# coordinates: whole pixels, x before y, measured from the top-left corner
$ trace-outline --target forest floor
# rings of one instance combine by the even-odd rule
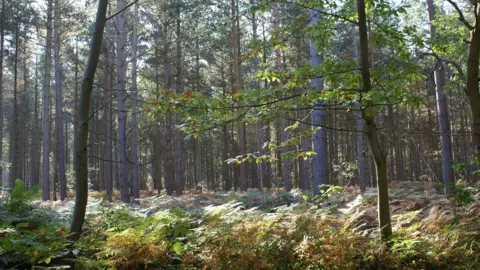
[[[125,205],[106,201],[103,193],[94,192],[90,195],[84,232],[79,242],[71,243],[65,240],[74,203],[72,199],[61,202],[28,201],[27,195],[15,200],[4,194],[0,204],[0,269],[31,269],[31,265],[37,265],[35,269],[262,269],[480,269],[480,194],[476,188],[462,188],[454,198],[441,195],[433,186],[419,183],[395,183],[390,186],[390,203],[394,236],[387,250],[379,242],[375,189],[369,189],[362,195],[355,186],[340,190],[332,190],[319,199],[297,190],[288,193],[277,190],[264,192],[187,194],[180,197],[172,197],[144,192],[138,204]]]

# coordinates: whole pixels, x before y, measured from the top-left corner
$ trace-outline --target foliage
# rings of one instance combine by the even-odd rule
[[[458,215],[458,211],[460,207],[464,207],[475,201],[475,195],[479,193],[479,191],[475,188],[464,185],[461,180],[458,180],[452,188],[452,194],[450,197],[451,203],[452,203],[455,216],[456,219]]]
[[[370,189],[352,202],[350,198],[360,195],[351,189],[332,186],[322,186],[323,193],[318,198],[296,189],[289,193],[276,191],[239,193],[234,196],[228,193],[205,195],[188,195],[174,199],[167,196],[144,197],[138,205],[120,205],[90,198],[85,231],[77,243],[69,243],[65,238],[67,231],[60,218],[71,206],[40,207],[30,204],[31,211],[1,224],[0,267],[6,268],[21,265],[35,265],[54,266],[67,263],[75,269],[125,269],[148,268],[173,269],[376,269],[387,266],[391,269],[464,269],[475,269],[480,266],[479,225],[478,196],[474,194],[472,202],[463,201],[463,207],[459,208],[457,222],[448,215],[452,210],[450,202],[435,194],[422,201],[423,187],[409,184],[407,189],[399,186],[392,190],[393,224],[396,230],[390,251],[380,250],[375,235],[378,231],[375,205],[369,197],[375,198],[375,190]],[[317,208],[318,200],[323,204],[343,204],[334,211],[327,212]],[[164,209],[162,201],[168,202],[170,209]],[[193,200],[190,207],[183,202]]]
[[[26,191],[25,184],[19,178],[15,182],[15,186],[12,191],[7,202],[6,206],[9,212],[13,214],[21,214],[28,210],[29,206],[29,202],[34,199],[38,198],[40,189],[39,185],[34,186],[31,190]]]
[[[104,249],[97,253],[96,257],[103,260],[104,264],[110,267],[132,268],[138,265],[146,265],[165,264],[175,260],[183,251],[183,242],[189,233],[190,221],[184,211],[178,209],[174,209],[169,211],[159,212],[149,217],[133,217],[128,215],[126,211],[120,211],[116,213],[115,223],[109,224],[106,234],[107,238]]]
[[[342,192],[343,188],[339,186],[329,185],[320,185],[318,189],[322,191],[321,194],[314,197],[313,200],[318,203],[322,203],[330,199],[331,199],[331,197],[336,195]]]

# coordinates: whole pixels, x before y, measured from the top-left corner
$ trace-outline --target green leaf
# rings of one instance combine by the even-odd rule
[[[172,249],[176,254],[181,255],[183,252],[183,244],[180,242],[176,242],[172,245]]]

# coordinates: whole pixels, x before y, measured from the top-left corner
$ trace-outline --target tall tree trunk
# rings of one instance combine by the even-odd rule
[[[230,176],[229,163],[228,165],[227,160],[229,157],[229,148],[230,150],[229,143],[228,124],[224,124],[222,128],[223,128],[222,137],[223,144],[222,151],[222,173],[223,187],[225,191],[230,191],[232,188],[232,184]],[[226,94],[227,89],[227,84],[225,76],[224,67],[224,59],[222,56],[221,63],[221,79],[223,95],[224,97]]]
[[[392,233],[391,220],[389,206],[388,188],[387,169],[386,155],[381,146],[378,137],[378,131],[373,113],[369,112],[369,107],[363,111],[363,118],[365,119],[367,136],[376,166],[377,189],[378,195],[378,214],[379,226],[381,234],[381,240],[384,242],[390,240]],[[361,69],[363,91],[368,93],[372,88],[369,68],[368,35],[366,21],[365,0],[357,0],[358,20],[359,24],[360,50],[360,56],[359,60]]]
[[[286,191],[288,192],[291,190],[292,186],[290,174],[290,163],[288,158],[286,155],[290,147],[284,146],[281,150],[282,157],[281,158],[283,162],[283,179]],[[286,131],[288,125],[286,119],[281,119],[280,126],[280,140],[282,144],[288,142],[288,137]],[[278,47],[275,49],[276,65],[276,71],[280,73],[282,69],[282,58],[280,49]],[[279,32],[279,4],[274,4],[274,31]]]
[[[173,125],[172,114],[170,111],[166,116],[166,140],[164,170],[165,186],[167,193],[169,196],[173,195],[174,190],[175,170],[175,158],[173,154],[174,137],[173,136]],[[169,41],[170,40],[166,39],[164,49],[163,55],[164,55],[163,59],[165,82],[165,87],[169,92],[171,89],[171,66],[169,54],[170,50],[169,45]],[[164,31],[164,37],[168,37],[168,23],[164,23],[163,33]]]
[[[175,129],[174,133],[175,145],[175,186],[176,196],[182,195],[183,185],[182,157],[182,131]],[[180,6],[177,6],[176,31],[177,36],[176,47],[176,91],[179,95],[183,90],[183,72],[182,63],[181,38],[181,13]],[[179,113],[175,113],[175,123],[180,124],[181,117]]]
[[[474,24],[469,26],[470,34],[469,47],[468,52],[466,82],[466,92],[470,105],[472,116],[472,140],[474,145],[477,164],[480,164],[480,98],[478,81],[479,71],[480,43],[480,20],[476,18]],[[477,17],[477,10],[473,10],[475,17]]]
[[[205,168],[203,165],[202,158],[203,154],[202,148],[202,144],[200,139],[196,139],[195,141],[196,143],[195,148],[196,160],[196,164],[195,168],[196,172],[196,178],[197,184],[204,181],[205,179]],[[200,62],[200,54],[199,39],[198,36],[195,42],[196,49],[195,64],[195,80],[196,90],[200,92],[201,92],[201,85]]]
[[[240,91],[241,87],[239,50],[238,45],[240,41],[239,38],[238,28],[237,24],[239,19],[237,12],[236,0],[231,0],[232,16],[232,26],[231,30],[233,58],[234,78],[234,87],[235,91]],[[246,152],[245,124],[241,122],[237,123],[238,141],[238,155],[242,158],[245,156]],[[239,181],[241,191],[247,191],[247,169],[246,165],[243,161],[239,166]]]
[[[108,4],[108,0],[99,0],[94,30],[91,41],[90,50],[85,72],[83,77],[80,97],[78,121],[78,127],[74,150],[75,154],[74,167],[75,165],[76,191],[76,197],[71,226],[70,231],[70,240],[78,240],[81,232],[85,217],[88,195],[88,153],[87,149],[88,135],[89,110],[95,75],[101,50],[101,46],[103,38],[103,34],[106,21],[106,12]]]
[[[321,128],[313,133],[312,138],[313,150],[316,154],[313,158],[313,166],[312,166],[314,181],[314,193],[318,195],[320,192],[319,186],[324,185],[329,183],[328,174],[328,154],[327,133],[327,129],[322,127],[326,126],[327,115],[327,111],[322,102],[318,102],[313,106],[314,108],[312,115],[312,122],[314,126],[320,126]],[[318,67],[322,65],[323,61],[323,55],[320,54],[315,43],[311,41],[310,44],[310,64],[314,67]],[[321,20],[321,15],[318,11],[314,10],[309,13],[311,27],[314,26]],[[312,79],[312,83],[318,91],[322,91],[324,86],[322,78]]]
[[[14,69],[14,84],[13,88],[14,92],[13,105],[13,115],[12,119],[11,140],[11,154],[10,158],[11,162],[11,169],[9,187],[14,189],[15,185],[15,180],[21,178],[19,169],[20,165],[19,152],[20,152],[19,137],[19,117],[18,94],[18,63],[20,35],[19,31],[20,27],[20,23],[18,21],[16,25],[15,36],[15,46]]]
[[[112,108],[111,110],[112,102],[112,95],[108,90],[106,93],[107,96],[105,100],[106,104],[105,112],[106,116],[106,154],[105,175],[104,175],[106,187],[106,192],[108,200],[112,201],[113,193],[113,169],[112,165],[113,159],[112,131],[113,122],[112,115]],[[112,71],[110,65],[112,61],[111,52],[111,45],[108,36],[105,40],[106,51],[106,55],[104,80],[104,84],[106,89],[111,89],[112,83]]]
[[[77,133],[78,125],[77,116],[78,118],[78,66],[79,68],[78,61],[78,40],[76,41],[75,56],[75,66],[74,95],[74,113],[73,117],[74,125],[74,132],[73,141],[75,141],[75,137]],[[75,154],[72,150],[72,163],[75,158]],[[108,64],[109,60],[108,62],[107,60],[107,66]]]
[[[93,103],[90,107],[90,114],[91,128],[90,132],[92,132],[92,136],[89,137],[89,145],[93,145],[97,146],[97,136],[98,130],[98,115],[99,114],[95,113],[100,104],[99,105],[98,98],[98,94],[94,92],[93,97]],[[95,191],[99,191],[99,188],[97,184],[96,170],[95,167],[96,159],[96,155],[98,151],[97,147],[92,147],[90,153],[88,160],[89,168],[89,176],[90,188]]]
[[[3,113],[4,109],[3,104],[3,68],[4,50],[5,28],[4,24],[5,18],[5,11],[6,7],[5,4],[5,0],[2,0],[2,11],[0,15],[0,184],[3,179],[3,168],[4,164],[3,159],[3,138],[4,120]]]
[[[54,12],[55,19],[54,26],[55,52],[54,56],[55,60],[55,78],[56,100],[55,115],[56,113],[56,147],[57,155],[56,153],[57,160],[59,185],[60,199],[63,201],[67,196],[66,174],[65,171],[65,152],[64,141],[63,118],[63,111],[62,104],[63,100],[62,93],[61,69],[60,50],[60,10],[59,1],[55,0],[55,14]]]
[[[151,140],[153,145],[153,149],[151,153],[152,165],[152,177],[154,184],[154,188],[158,190],[158,194],[160,194],[162,189],[162,172],[161,168],[163,164],[162,163],[162,159],[160,155],[162,152],[161,142],[159,137],[160,133],[157,129],[151,135]],[[159,47],[155,46],[155,74],[156,92],[159,93],[160,91],[160,84],[159,65],[158,61],[159,59],[158,52],[158,48]]]
[[[259,156],[263,156],[263,145],[261,133],[261,121],[257,121],[254,128],[255,129],[256,143],[257,150]],[[256,164],[255,168],[257,172],[256,173],[258,180],[257,187],[260,191],[263,190],[264,185],[263,180],[263,167],[264,161],[254,163]],[[258,40],[258,36],[257,29],[258,28],[256,15],[256,11],[252,11],[252,31],[254,43]],[[258,70],[259,62],[258,54],[255,54],[253,61],[253,71],[254,75]],[[254,77],[253,88],[257,89],[261,87]],[[256,0],[250,0],[250,5],[256,5]]]
[[[45,70],[43,86],[43,103],[43,134],[42,138],[43,142],[43,154],[42,177],[42,186],[43,200],[45,201],[50,199],[50,162],[49,158],[50,154],[50,123],[49,119],[50,103],[50,88],[51,66],[52,36],[52,20],[53,0],[48,0],[47,13],[47,34],[46,38],[45,59]]]
[[[133,172],[132,179],[133,193],[133,197],[137,199],[140,198],[140,192],[139,194],[140,186],[139,172],[138,157],[138,146],[137,123],[137,84],[137,50],[138,36],[137,32],[138,18],[138,5],[136,4],[135,6],[133,28],[132,41],[132,95],[132,152]]]
[[[28,61],[27,46],[23,46],[23,69],[24,73],[23,78],[24,83],[23,86],[23,92],[21,97],[20,106],[22,109],[20,112],[19,125],[20,123],[20,136],[19,140],[20,154],[19,158],[20,162],[19,174],[21,178],[19,179],[24,179],[26,186],[31,188],[30,181],[31,178],[27,177],[28,157],[27,153],[28,147],[28,136],[29,130],[28,126],[29,110],[29,99],[26,98],[28,94],[29,68],[28,70],[27,63]]]
[[[35,72],[34,107],[34,120],[31,135],[31,155],[30,153],[31,159],[31,186],[33,187],[39,183],[38,177],[37,166],[37,160],[39,159],[37,151],[38,139],[37,141],[36,131],[39,130],[38,124],[39,120],[38,111],[38,67],[37,63],[38,59],[38,55],[35,59]],[[2,118],[1,113],[0,118]],[[1,122],[0,125],[1,127]]]
[[[127,114],[125,102],[126,96],[126,52],[127,32],[125,26],[125,13],[124,11],[116,16],[117,38],[117,87],[118,121],[118,133],[120,164],[120,193],[121,201],[125,203],[130,203],[128,171],[127,145],[126,130]],[[125,0],[117,0],[117,12],[121,11],[126,7]]]
[[[357,114],[357,138],[358,160],[358,178],[360,189],[362,193],[366,191],[365,174],[366,164],[365,166],[364,149],[364,142],[363,133],[361,132],[364,128],[364,124],[361,111],[360,113],[359,111]]]
[[[365,166],[364,149],[364,138],[363,133],[364,127],[364,123],[361,110],[357,114],[356,124],[357,128],[357,143],[358,175],[358,179],[360,190],[362,193],[366,191],[365,174],[366,164]],[[354,47],[353,48],[353,56],[354,60],[358,60],[358,36],[356,32],[356,28],[354,26],[352,29],[353,34],[352,37],[354,41],[353,43]]]

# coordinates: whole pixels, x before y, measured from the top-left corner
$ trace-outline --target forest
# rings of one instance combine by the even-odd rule
[[[480,0],[42,0],[0,0],[0,269],[480,269]]]

